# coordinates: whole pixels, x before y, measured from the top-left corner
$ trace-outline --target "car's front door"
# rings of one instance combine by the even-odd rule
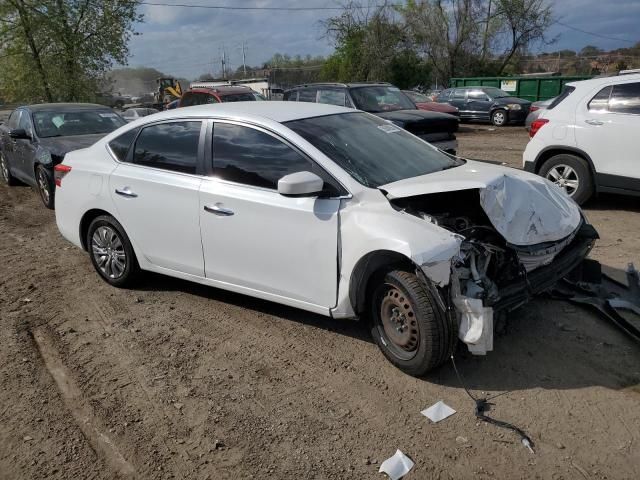
[[[213,128],[213,159],[211,176],[203,181],[200,194],[200,217],[206,276],[214,281],[233,286],[239,291],[324,313],[336,303],[338,272],[338,214],[341,199],[335,198],[302,197],[296,198],[283,196],[277,192],[277,180],[285,175],[301,171],[312,171],[319,174],[318,167],[310,159],[275,135],[264,130],[240,124],[216,122]]]
[[[20,168],[24,173],[25,176],[35,182],[35,172],[34,167],[36,152],[36,148],[34,130],[30,115],[30,113],[24,109],[20,118],[18,128],[24,130],[30,138],[18,140],[17,142],[19,146],[18,153]]]
[[[589,154],[599,177],[597,182],[606,187],[628,188],[626,178],[640,179],[640,99],[640,82],[627,82],[606,87],[598,91],[590,100],[581,103],[576,112],[576,140],[578,147]],[[640,182],[635,181],[635,187],[640,189]]]
[[[123,148],[125,161],[119,164],[110,177],[110,192],[117,209],[117,217],[140,254],[151,264],[170,270],[204,277],[204,270],[198,213],[199,199],[198,194],[202,178],[201,173],[204,145],[203,122],[198,120],[180,120],[149,125],[141,129],[131,148]],[[118,158],[117,139],[109,145]]]

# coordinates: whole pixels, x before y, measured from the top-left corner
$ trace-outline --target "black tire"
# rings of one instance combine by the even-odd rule
[[[14,186],[18,184],[18,182],[12,174],[11,174],[9,166],[2,152],[0,152],[0,175],[7,186]]]
[[[54,209],[55,201],[55,186],[53,176],[50,170],[41,165],[37,165],[35,171],[36,183],[36,187],[43,203],[47,208]]]
[[[139,279],[141,272],[136,256],[130,241],[123,228],[116,219],[108,215],[103,215],[95,218],[88,228],[86,240],[87,249],[94,267],[100,277],[112,286],[120,288],[132,286]],[[100,240],[104,241],[107,236],[102,233],[116,236],[122,248],[118,247],[112,236],[108,238],[112,242],[108,248],[106,243],[101,244]],[[123,253],[125,259],[121,262],[117,262],[118,253]],[[120,272],[120,263],[124,264]],[[101,248],[104,254],[99,254]]]
[[[491,115],[491,121],[494,126],[501,127],[507,125],[508,121],[508,114],[506,110],[502,109],[498,109],[493,111]]]
[[[371,330],[373,338],[388,360],[405,373],[414,376],[421,376],[440,365],[450,357],[456,344],[457,336],[457,325],[441,308],[429,290],[422,285],[415,274],[405,271],[395,270],[387,273],[374,284],[370,298]],[[389,305],[401,311],[400,320],[396,323],[389,319]],[[406,328],[401,332],[398,328],[401,322]]]
[[[585,160],[575,155],[562,153],[554,156],[545,161],[539,171],[539,175],[544,177],[551,181],[565,190],[574,201],[579,204],[585,203],[594,193],[594,184],[592,175],[589,166]],[[577,186],[575,189],[569,182],[575,180],[577,180]],[[566,175],[566,178],[563,177],[559,174]]]

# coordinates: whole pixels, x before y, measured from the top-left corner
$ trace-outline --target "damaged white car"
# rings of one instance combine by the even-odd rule
[[[421,375],[448,359],[459,337],[472,352],[481,354],[492,349],[494,312],[515,309],[574,269],[588,253],[598,235],[569,197],[543,178],[525,172],[452,157],[398,127],[373,115],[330,105],[281,102],[249,102],[184,108],[145,117],[117,130],[89,148],[72,152],[56,168],[56,218],[61,234],[88,253],[99,276],[114,286],[127,286],[145,269],[293,306],[335,318],[367,318],[374,338],[388,359],[408,374]]]

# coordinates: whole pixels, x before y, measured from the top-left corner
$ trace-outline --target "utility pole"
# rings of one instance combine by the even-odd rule
[[[226,53],[225,48],[223,43],[222,52],[222,72],[223,80],[226,80],[227,77],[226,72]]]
[[[246,66],[245,47],[245,42],[243,39],[242,46],[242,51],[243,69],[243,74],[246,79]]]

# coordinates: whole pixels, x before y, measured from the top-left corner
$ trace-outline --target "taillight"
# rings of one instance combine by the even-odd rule
[[[542,119],[537,119],[532,122],[530,127],[529,134],[530,138],[533,138],[536,133],[546,124],[550,121],[548,119],[540,118]]]
[[[59,164],[54,167],[54,174],[55,184],[57,187],[61,187],[62,179],[71,171],[72,167],[63,164]]]

